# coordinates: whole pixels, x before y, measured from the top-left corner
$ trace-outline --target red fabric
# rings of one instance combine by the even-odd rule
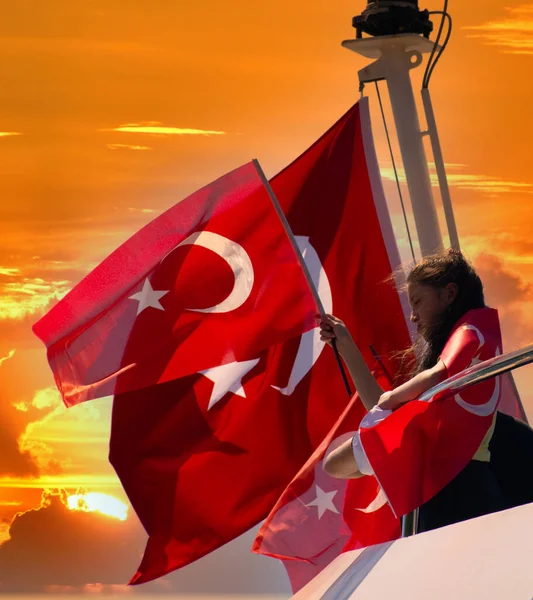
[[[528,423],[528,421],[515,384],[512,371],[501,375],[502,391],[502,395],[498,410],[501,412]]]
[[[298,335],[315,326],[317,309],[297,256],[253,163],[249,163],[215,181],[162,214],[127,241],[97,267],[33,327],[48,349],[48,358],[58,386],[67,405],[103,396],[140,389],[227,363],[252,359],[264,349]],[[138,296],[146,285],[160,292],[151,306],[144,308]],[[222,312],[197,312],[217,306]],[[188,237],[198,232],[204,236],[196,240]]]
[[[430,499],[454,478],[469,462],[479,447],[491,424],[501,396],[500,376],[480,383],[456,395],[437,395],[427,401],[414,400],[408,403],[374,426],[366,428],[364,421],[361,425],[360,434],[361,443],[374,472],[396,515],[405,515]],[[453,376],[469,366],[491,358],[501,353],[502,343],[498,318],[496,310],[486,308],[469,311],[457,324],[440,358],[447,367],[447,376]]]
[[[367,476],[350,480],[333,478],[323,471],[322,460],[329,450],[353,435],[366,412],[356,393],[336,424],[284,492],[262,526],[254,543],[253,551],[283,560],[294,592],[302,588],[342,552],[397,539],[401,533],[400,521],[394,515],[374,477]],[[384,390],[390,388],[387,379],[377,376]]]
[[[145,554],[132,583],[146,582],[190,563],[241,534],[264,519],[290,481],[329,432],[349,401],[332,352],[319,341],[317,328],[296,339],[252,356],[259,361],[241,380],[246,397],[228,391],[211,409],[207,408],[214,390],[213,382],[199,374],[137,392],[115,395],[113,412],[110,457],[135,510],[150,535]],[[325,136],[270,182],[298,240],[320,288],[326,308],[345,320],[369,363],[376,366],[369,344],[384,358],[393,350],[407,346],[409,342],[399,298],[393,286],[385,281],[392,272],[373,200],[363,143],[359,105],[354,106]],[[307,528],[301,532],[306,540],[314,531]],[[278,317],[291,310],[287,304]],[[402,321],[402,329],[390,325]],[[392,371],[396,366],[383,359]]]
[[[398,363],[390,358],[396,351],[409,347],[410,341],[398,294],[387,280],[391,273],[391,266],[373,199],[365,157],[360,116],[347,114],[308,154],[306,162],[316,161],[313,171],[306,169],[306,178],[294,176],[290,167],[272,183],[280,200],[284,184],[300,190],[301,201],[283,205],[295,233],[311,235],[311,241],[322,259],[333,293],[333,313],[344,320],[369,365],[377,372],[378,367],[368,347],[373,345],[391,376],[398,371]],[[346,394],[331,351],[322,353],[305,382],[307,387],[301,391],[307,395],[309,430],[329,434],[285,490],[262,527],[253,547],[255,552],[283,559],[295,592],[316,575],[345,548],[351,549],[395,539],[400,533],[399,523],[387,505],[378,501],[369,508],[379,491],[375,478],[367,477],[347,482],[328,476],[321,468],[322,458],[330,443],[348,432],[357,430],[364,410],[357,396],[353,397],[346,412],[331,431],[327,428],[345,403]],[[331,498],[335,510],[327,510],[320,516],[318,507],[313,504],[319,492],[316,486]],[[327,190],[315,183],[322,181],[335,183]],[[337,199],[348,192],[347,202],[341,206]],[[382,371],[381,377],[384,387],[390,386]],[[332,149],[325,152],[324,143],[328,139]],[[349,146],[343,139],[353,139]]]

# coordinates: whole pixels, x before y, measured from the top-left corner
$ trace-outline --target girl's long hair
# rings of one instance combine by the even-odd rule
[[[455,299],[439,317],[437,321],[422,332],[412,349],[418,357],[412,373],[414,375],[435,365],[457,321],[470,310],[485,307],[483,288],[481,280],[470,263],[466,260],[461,252],[453,250],[449,250],[425,258],[416,264],[407,277],[407,284],[415,284],[430,285],[438,289],[443,289],[448,283],[455,283],[457,287],[457,295]]]

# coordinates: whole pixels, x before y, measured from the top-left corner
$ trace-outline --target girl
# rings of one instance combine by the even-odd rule
[[[410,272],[407,279],[408,300],[412,311],[411,320],[416,326],[418,336],[417,363],[409,381],[384,394],[369,371],[359,351],[342,321],[328,314],[321,321],[321,340],[331,343],[334,339],[345,362],[365,408],[370,412],[377,404],[380,409],[395,410],[450,376],[448,360],[451,351],[444,352],[447,341],[456,327],[484,315],[483,310],[490,314],[494,337],[499,338],[499,326],[493,310],[485,307],[482,283],[475,271],[458,251],[449,251],[422,260]],[[488,446],[493,434],[496,412],[491,425],[479,447],[466,467],[447,485],[420,508],[418,531],[425,531],[499,510],[505,508],[502,493],[490,466],[490,454]],[[357,435],[329,453],[324,462],[324,470],[334,477],[351,478],[373,473]],[[472,348],[464,366],[469,365],[477,348]]]

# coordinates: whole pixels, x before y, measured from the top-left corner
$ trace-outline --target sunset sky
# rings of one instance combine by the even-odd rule
[[[31,325],[110,252],[163,210],[215,178],[256,157],[270,177],[283,168],[341,116],[359,98],[357,73],[368,61],[340,47],[341,40],[355,37],[350,20],[366,6],[364,1],[183,2],[178,0],[18,0],[3,3],[0,27],[0,414],[0,578],[6,582],[0,592],[82,590],[86,585],[113,592],[134,573],[146,538],[130,509],[124,522],[118,506],[98,504],[114,516],[68,510],[66,497],[82,489],[128,502],[107,459],[111,399],[97,400],[67,411],[62,405],[40,341],[32,334]],[[451,41],[433,76],[431,88],[462,247],[482,275],[488,303],[500,310],[506,351],[533,342],[533,197],[531,87],[533,63],[533,4],[494,0],[450,2],[454,28]],[[184,591],[239,591],[228,574],[241,559],[249,562],[257,592],[268,590],[269,573],[281,573],[271,560],[245,555],[253,535],[236,545],[189,568],[186,574],[152,585],[151,591],[168,591],[179,583]],[[374,88],[368,85],[375,136],[386,192],[403,258],[408,258],[406,237]],[[528,417],[533,418],[533,368],[526,367],[515,374]],[[218,587],[209,587],[203,575],[208,568],[218,569]],[[76,558],[75,573],[68,561],[81,538],[85,552]],[[422,69],[414,71],[415,91],[420,88]],[[440,11],[441,3],[420,3],[421,7]],[[115,568],[108,565],[112,556],[120,556]],[[61,487],[67,494],[52,494]]]

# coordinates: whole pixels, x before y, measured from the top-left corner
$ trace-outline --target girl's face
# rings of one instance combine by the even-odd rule
[[[409,302],[411,309],[411,321],[417,326],[417,331],[423,335],[427,332],[431,330],[432,326],[437,323],[439,317],[453,301],[457,294],[457,286],[454,284],[449,284],[442,288],[437,288],[429,284],[409,283],[407,288]]]

